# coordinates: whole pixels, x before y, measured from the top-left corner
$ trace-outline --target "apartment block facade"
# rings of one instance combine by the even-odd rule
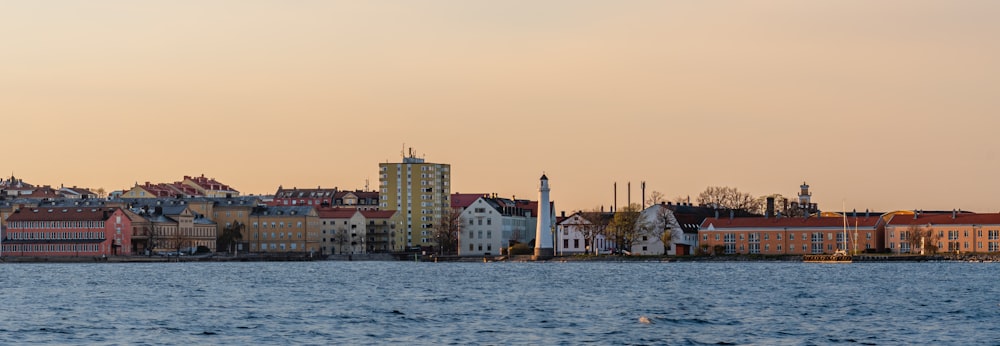
[[[390,245],[394,251],[402,251],[412,246],[436,247],[433,232],[435,225],[451,211],[450,194],[451,169],[449,164],[427,163],[424,159],[415,157],[412,153],[399,163],[379,163],[380,210],[397,210],[393,220],[397,227],[396,236]]]

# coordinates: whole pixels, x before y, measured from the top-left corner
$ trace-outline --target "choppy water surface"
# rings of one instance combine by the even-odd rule
[[[832,265],[792,263],[420,263],[398,262],[293,262],[281,263],[38,264],[1,264],[0,344],[399,344],[769,344],[995,344],[1000,342],[1000,297],[997,286],[998,263],[873,263]],[[651,323],[639,322],[644,315]]]

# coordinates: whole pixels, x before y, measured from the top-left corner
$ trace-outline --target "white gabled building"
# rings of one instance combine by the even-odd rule
[[[583,215],[586,213],[590,214],[595,212],[577,212],[570,216],[562,218],[557,224],[556,241],[556,254],[561,255],[591,253],[593,255],[595,248],[598,253],[604,254],[610,252],[614,247],[613,243],[600,234],[600,230],[590,221]],[[589,232],[594,232],[599,233],[593,237],[596,247],[591,247],[585,234]],[[591,215],[594,217],[600,217],[610,221],[614,214],[601,212]]]
[[[673,211],[663,204],[658,204],[649,207],[640,212],[637,224],[639,238],[636,244],[632,246],[631,250],[634,255],[678,255],[678,245],[689,248],[696,248],[697,236],[687,237]],[[671,236],[670,244],[665,248],[662,238],[668,231]],[[695,243],[690,245],[692,238]]]
[[[533,215],[533,211],[525,207],[533,205],[528,201],[483,196],[478,198],[463,210],[460,215],[459,240],[458,252],[460,256],[476,256],[499,255],[502,248],[509,247],[511,239],[519,241],[529,234],[534,236],[536,219]]]

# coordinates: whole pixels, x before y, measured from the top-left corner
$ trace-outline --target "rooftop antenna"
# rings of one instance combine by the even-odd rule
[[[365,180],[365,191],[368,191],[369,189],[369,180],[367,177]]]
[[[406,149],[405,142],[401,144],[403,145],[402,146],[401,149],[400,154],[402,158],[405,158]]]

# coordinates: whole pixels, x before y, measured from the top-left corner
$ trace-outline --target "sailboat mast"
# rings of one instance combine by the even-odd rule
[[[843,249],[841,249],[845,252],[845,254],[848,249],[847,236],[847,231],[848,223],[846,215],[846,202],[842,202],[843,227],[842,236],[844,242]]]

